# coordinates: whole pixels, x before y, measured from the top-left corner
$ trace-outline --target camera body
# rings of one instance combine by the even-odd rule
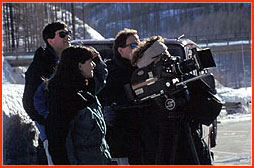
[[[171,56],[164,54],[159,55],[159,60],[145,67],[137,69],[133,72],[132,78],[130,84],[125,85],[125,89],[128,96],[129,100],[135,103],[139,104],[151,99],[164,96],[171,97],[174,99],[170,100],[166,100],[172,104],[176,96],[180,92],[185,93],[187,89],[187,83],[196,80],[200,79],[207,83],[211,90],[215,91],[214,81],[213,77],[211,73],[209,73],[208,69],[216,66],[211,51],[207,48],[203,49],[199,47],[193,42],[189,40],[176,40],[174,49],[177,46],[184,50],[183,54],[179,55],[173,55],[176,53],[169,46],[168,50]],[[170,108],[168,104],[171,104],[165,102],[165,106],[168,110],[172,110],[174,108]]]

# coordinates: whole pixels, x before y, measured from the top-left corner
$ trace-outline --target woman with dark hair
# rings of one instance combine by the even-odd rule
[[[105,140],[106,127],[101,110],[101,105],[97,99],[96,95],[105,84],[105,79],[107,75],[107,71],[106,66],[103,62],[98,52],[92,48],[88,48],[79,46],[73,46],[63,50],[61,60],[57,67],[55,74],[48,82],[47,88],[48,92],[47,99],[49,111],[49,114],[47,118],[46,129],[49,145],[49,151],[52,157],[53,162],[55,165],[76,164],[90,165],[97,164],[111,164],[111,158],[107,144]]]

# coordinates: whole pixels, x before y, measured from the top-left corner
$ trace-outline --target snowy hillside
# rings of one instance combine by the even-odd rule
[[[222,85],[217,82],[216,83],[217,93],[223,103],[228,104],[237,104],[237,108],[236,108],[232,110],[236,112],[237,113],[229,114],[229,109],[227,112],[227,108],[223,108],[218,118],[219,121],[226,122],[244,120],[251,120],[252,118],[252,87],[243,88],[235,89],[230,88],[222,86]]]
[[[105,39],[101,34],[87,24],[85,24],[86,35],[86,39],[94,39],[101,40]],[[77,17],[75,17],[75,23],[76,29],[75,29],[77,37],[75,38],[80,39],[85,39],[81,35],[82,34],[84,30],[82,29],[85,29],[81,26],[83,23],[84,22]],[[72,14],[70,12],[66,11],[62,12],[64,10],[60,9],[56,9],[58,18],[61,18],[61,15],[66,13],[71,18],[72,18]],[[69,27],[72,31],[72,25],[71,25]],[[57,6],[52,6],[54,7],[50,7],[54,9]]]
[[[25,80],[24,79],[24,73],[26,70],[26,68],[22,67],[12,68],[7,61],[3,58],[2,59],[2,66],[3,64],[2,75],[3,79],[2,83],[6,83],[19,84],[24,84]]]

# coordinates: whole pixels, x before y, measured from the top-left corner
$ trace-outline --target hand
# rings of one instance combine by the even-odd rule
[[[102,59],[100,54],[95,48],[91,47],[89,47],[92,49],[92,59],[96,58],[97,56],[101,61]]]
[[[115,111],[113,111],[111,106],[107,106],[105,107],[104,107],[103,111],[104,119],[107,125],[110,126],[114,126],[115,121],[116,119],[116,115]]]

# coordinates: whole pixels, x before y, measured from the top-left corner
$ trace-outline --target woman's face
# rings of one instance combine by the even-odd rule
[[[93,71],[96,65],[92,60],[93,59],[88,59],[90,60],[86,60],[85,63],[81,64],[83,63],[79,63],[79,68],[81,72],[82,75],[86,78],[92,78],[94,76],[94,72]]]

